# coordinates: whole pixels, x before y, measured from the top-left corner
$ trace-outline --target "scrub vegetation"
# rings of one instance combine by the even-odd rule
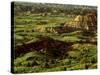
[[[14,41],[14,48],[13,53],[14,51],[13,61],[12,59],[13,64],[12,69],[13,67],[13,73],[24,73],[43,72],[62,71],[75,70],[94,69],[98,68],[97,67],[97,8],[92,6],[87,6],[71,5],[59,4],[39,3],[32,3],[18,2],[14,2],[14,25],[12,25],[12,28],[14,28],[13,32],[14,36],[13,35]]]

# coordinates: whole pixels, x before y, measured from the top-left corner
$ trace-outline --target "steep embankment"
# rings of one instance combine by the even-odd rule
[[[41,38],[39,41],[27,43],[23,45],[19,46],[18,45],[15,49],[15,56],[19,56],[21,54],[26,53],[32,51],[46,52],[48,55],[53,56],[59,57],[60,56],[66,54],[67,51],[70,50],[71,50],[71,45],[74,44],[70,42],[70,44],[68,41],[68,43],[56,40],[52,39],[48,37],[43,37],[45,38]]]

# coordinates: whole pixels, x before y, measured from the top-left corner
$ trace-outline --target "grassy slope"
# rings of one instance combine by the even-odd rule
[[[49,58],[46,54],[38,53],[40,52],[35,52],[35,51],[27,53],[14,59],[14,71],[15,73],[32,72],[41,72],[52,71],[56,71],[73,70],[90,69],[95,69],[97,65],[96,62],[97,64],[96,58],[97,60],[96,51],[96,45],[94,45],[90,43],[78,44],[80,43],[76,43],[72,45],[73,50],[69,51],[65,59],[59,60],[61,59],[53,59]],[[44,32],[45,33],[36,32],[32,32],[32,31],[34,27],[42,25],[47,26],[55,26],[53,25],[61,23],[72,20],[70,19],[72,18],[62,17],[52,17],[46,16],[48,17],[32,16],[22,16],[24,17],[17,16],[19,17],[15,17],[15,23],[14,27],[15,27],[14,33],[15,37],[14,36],[16,45],[22,45],[23,42],[28,42],[32,40],[35,42],[40,39],[36,38],[42,35],[43,36],[48,36],[56,40],[59,40],[65,42],[75,42],[83,40],[87,40],[85,39],[89,37],[90,36],[84,36],[81,34],[78,33],[82,31],[78,31],[72,32],[70,33],[56,34]],[[93,38],[92,36],[91,38]],[[80,38],[81,37],[83,38]]]

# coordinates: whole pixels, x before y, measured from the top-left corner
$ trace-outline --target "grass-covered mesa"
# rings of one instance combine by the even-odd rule
[[[12,36],[14,43],[12,44],[13,46],[12,52],[14,52],[12,55],[12,72],[15,73],[27,73],[44,72],[63,71],[76,70],[95,69],[97,68],[97,7],[95,6],[72,5],[60,4],[39,3],[32,3],[18,2],[14,2],[14,25],[12,25],[13,32],[13,36]]]

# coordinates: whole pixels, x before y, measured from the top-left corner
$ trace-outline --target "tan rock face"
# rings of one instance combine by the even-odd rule
[[[85,15],[81,15],[75,16],[77,17],[70,22],[65,24],[65,25],[69,24],[70,28],[71,27],[81,28],[87,30],[91,30],[91,31],[96,29],[97,23],[97,18],[96,14],[91,12],[92,13],[89,13]]]

